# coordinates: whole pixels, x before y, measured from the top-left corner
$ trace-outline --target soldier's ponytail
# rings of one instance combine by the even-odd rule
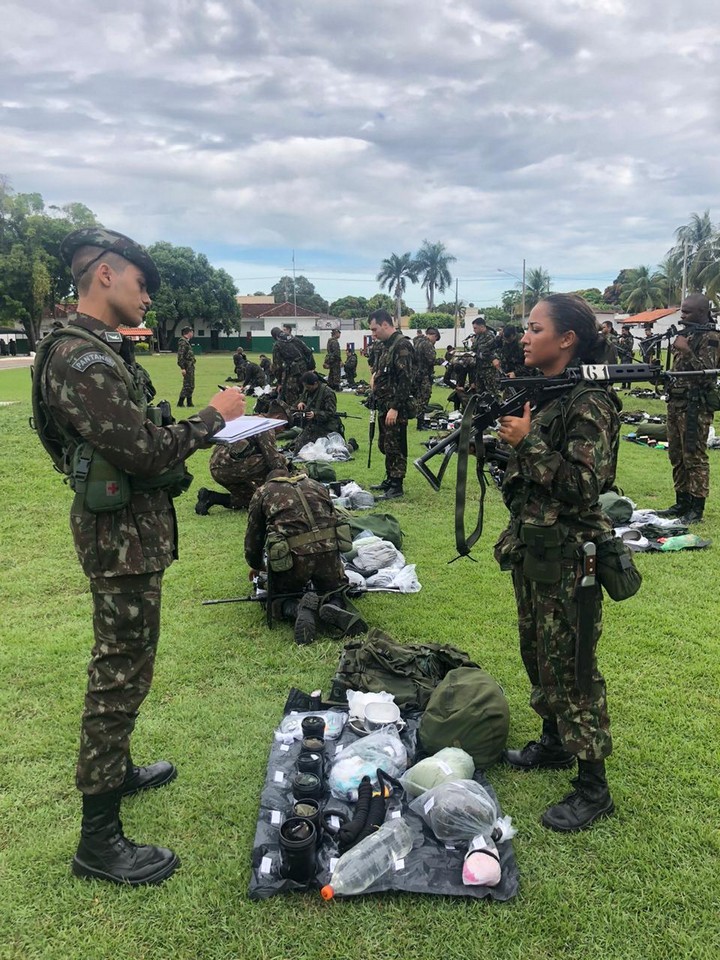
[[[573,331],[576,335],[578,343],[573,359],[572,364],[602,362],[605,356],[607,345],[605,338],[598,332],[596,318],[588,303],[582,297],[572,294],[551,294],[542,300],[548,309],[557,333],[560,334]]]

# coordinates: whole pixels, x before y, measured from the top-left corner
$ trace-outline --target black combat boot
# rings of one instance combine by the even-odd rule
[[[378,484],[371,485],[369,489],[374,490],[386,491],[388,487],[392,481],[387,477]]]
[[[425,419],[423,415],[417,417],[417,430],[420,431],[427,429],[425,425]]]
[[[294,630],[294,638],[297,645],[306,645],[312,643],[315,638],[318,626],[318,619],[319,597],[315,592],[307,592],[297,603]],[[282,610],[285,614],[285,606]]]
[[[154,764],[144,767],[138,767],[133,764],[129,757],[125,778],[120,790],[121,796],[131,796],[141,791],[161,787],[173,781],[177,775],[177,770],[174,765],[166,761],[159,761]]]
[[[83,813],[80,843],[72,863],[72,871],[77,877],[94,878],[132,886],[160,883],[169,877],[180,864],[179,858],[169,849],[148,845],[138,845],[124,836],[119,816],[121,793],[117,790],[109,793],[83,797]]]
[[[385,491],[385,495],[377,499],[388,500],[400,498],[404,496],[403,483],[402,479],[391,479],[389,484]]]
[[[180,396],[178,400],[177,406],[179,407],[183,407],[184,405],[184,400],[183,396]]]
[[[521,750],[505,750],[505,761],[514,768],[526,771],[537,769],[565,769],[571,767],[575,761],[575,755],[565,750],[558,732],[556,719],[543,719],[543,729],[540,741],[530,741]]]
[[[589,828],[597,819],[613,814],[614,804],[607,785],[604,760],[594,762],[578,759],[578,776],[572,780],[574,791],[557,804],[548,808],[542,816],[541,821],[544,826],[559,832],[574,832]]]
[[[676,503],[672,506],[665,510],[660,511],[656,511],[658,516],[668,518],[679,518],[689,510],[691,506],[692,497],[688,494],[684,492],[676,492]]]
[[[705,502],[705,498],[691,496],[689,508],[681,515],[681,520],[685,525],[695,524],[703,522],[703,517]]]
[[[191,408],[194,407],[192,394],[187,398],[186,402],[186,406]]]
[[[354,636],[368,631],[368,625],[362,617],[358,609],[345,597],[341,595],[336,595],[320,606],[319,615],[321,620],[339,628],[343,632],[343,636]]]
[[[198,499],[195,508],[196,514],[203,516],[208,515],[210,507],[214,505],[220,505],[228,509],[232,509],[231,496],[229,493],[224,494],[201,487],[198,491]]]

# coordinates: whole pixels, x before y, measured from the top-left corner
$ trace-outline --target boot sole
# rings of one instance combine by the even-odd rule
[[[180,866],[181,862],[178,856],[174,855],[172,860],[160,867],[154,874],[139,880],[122,878],[90,866],[77,858],[77,856],[73,858],[71,870],[73,874],[79,878],[89,880],[96,879],[114,883],[118,885],[134,887],[145,885],[157,885],[169,878]]]
[[[530,765],[514,763],[504,754],[504,762],[513,769],[525,772],[531,772],[537,770],[557,770],[568,769],[574,766],[577,758],[573,757],[568,760],[544,762]]]
[[[177,776],[177,769],[173,767],[172,771],[162,780],[158,781],[154,781],[145,785],[132,788],[126,791],[122,790],[121,797],[128,797],[133,796],[144,791],[156,789],[163,787],[175,780]]]
[[[544,814],[541,816],[540,821],[543,826],[556,832],[565,833],[571,833],[580,832],[589,828],[597,821],[610,816],[614,813],[615,809],[614,803],[611,799],[608,807],[600,811],[591,819],[579,826],[564,826],[547,821]]]
[[[320,619],[338,628],[348,635],[351,636],[362,633],[367,633],[368,629],[368,625],[359,614],[354,614],[348,611],[328,605],[320,608]]]

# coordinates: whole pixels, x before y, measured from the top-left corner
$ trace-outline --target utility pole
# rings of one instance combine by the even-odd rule
[[[522,278],[522,320],[524,324],[526,313],[526,261],[523,257]]]
[[[682,299],[687,298],[687,269],[688,247],[687,238],[684,242],[683,264],[682,279]]]
[[[457,347],[457,341],[458,321],[459,317],[458,302],[458,279],[456,278],[455,300],[454,321],[454,347]]]
[[[295,319],[297,316],[297,306],[296,287],[295,264],[295,254],[293,248],[292,254],[293,276],[293,293],[294,315]]]

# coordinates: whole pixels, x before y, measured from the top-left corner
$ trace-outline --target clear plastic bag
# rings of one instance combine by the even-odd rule
[[[516,834],[509,817],[499,819],[499,812],[495,802],[484,788],[474,780],[454,780],[435,787],[413,800],[409,808],[424,821],[438,839],[446,843],[469,841],[479,835],[500,843]]]
[[[409,797],[416,797],[441,784],[451,780],[458,780],[471,779],[475,770],[475,765],[471,756],[463,750],[455,747],[448,747],[442,749],[432,756],[427,757],[408,769],[404,775],[401,782]]]
[[[354,547],[357,552],[354,562],[354,566],[361,571],[377,571],[389,568],[401,569],[405,564],[405,557],[390,542],[375,536],[354,540]]]
[[[321,716],[325,722],[324,739],[335,740],[339,738],[347,719],[347,714],[343,711],[327,710],[325,711],[316,711],[291,713],[284,716],[279,727],[275,730],[275,741],[290,744],[303,738],[302,721],[306,716]]]
[[[377,784],[377,769],[381,769],[393,777],[399,777],[407,768],[407,751],[401,740],[396,727],[392,725],[361,739],[343,750],[333,763],[328,780],[332,795],[340,799],[355,802],[359,785],[363,777],[368,776]]]

